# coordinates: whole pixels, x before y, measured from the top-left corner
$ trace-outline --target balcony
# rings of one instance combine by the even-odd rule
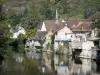
[[[59,36],[55,36],[55,41],[71,41],[71,37],[64,36],[58,37]]]

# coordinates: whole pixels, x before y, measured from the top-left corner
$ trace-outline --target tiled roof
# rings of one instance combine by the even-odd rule
[[[65,26],[67,25],[67,27],[74,32],[90,32],[91,30],[91,24],[92,22],[90,20],[86,19],[79,20],[75,19],[70,19],[66,21],[64,22],[66,23],[62,23],[64,24],[59,27],[58,28],[56,31],[56,32],[63,28]],[[65,24],[66,24],[66,25],[65,25]]]
[[[45,20],[44,22],[46,26],[47,31],[55,31],[60,27],[64,24],[63,23],[59,21],[59,22],[58,26],[55,22],[55,20]]]
[[[47,33],[46,31],[38,31],[34,37],[32,38],[35,40],[43,40],[45,37]]]
[[[68,27],[74,32],[78,32],[76,31],[80,32],[79,31],[81,32],[84,31],[82,32],[86,31],[84,32],[88,31],[86,32],[91,31],[91,24],[92,22],[91,21],[87,19],[80,20],[74,19],[76,20],[72,19],[74,20],[69,20],[66,22]]]

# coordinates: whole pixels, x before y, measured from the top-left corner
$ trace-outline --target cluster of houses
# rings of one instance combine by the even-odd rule
[[[38,46],[42,46],[43,48],[47,47],[48,44],[51,44],[51,36],[54,36],[54,48],[56,53],[59,49],[62,49],[59,47],[63,47],[67,45],[68,45],[66,49],[64,50],[70,50],[65,53],[64,51],[65,54],[68,53],[71,55],[72,55],[74,51],[74,54],[76,49],[76,54],[80,56],[80,57],[91,58],[92,52],[92,47],[94,47],[93,39],[94,40],[96,36],[96,32],[95,28],[94,31],[91,26],[92,22],[90,19],[76,19],[60,20],[58,17],[58,13],[56,9],[56,19],[54,20],[44,20],[42,25],[41,25],[40,29],[37,30],[36,35],[32,38],[27,40],[26,45],[27,46],[32,46],[30,47],[34,46],[34,47]],[[23,31],[24,30],[23,28],[19,29]],[[17,34],[16,32],[15,35]],[[13,36],[16,37],[18,36]],[[24,33],[25,35],[25,32]]]

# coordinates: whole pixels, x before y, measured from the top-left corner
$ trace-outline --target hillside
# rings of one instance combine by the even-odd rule
[[[77,19],[82,19],[87,18],[93,14],[98,11],[100,11],[100,0],[6,0],[4,4],[3,2],[3,12],[4,10],[7,15],[9,21],[12,26],[14,25],[15,26],[20,24],[21,25],[36,25],[36,26],[39,25],[40,22],[44,20],[56,19],[55,18],[55,10],[58,9],[59,17],[59,19],[70,19],[68,18],[74,19],[72,18]]]

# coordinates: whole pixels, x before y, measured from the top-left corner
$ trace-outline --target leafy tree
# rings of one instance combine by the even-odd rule
[[[6,24],[1,22],[0,25],[0,56],[4,56],[7,51],[8,45],[8,41],[9,39],[8,34],[9,30],[7,25]]]
[[[8,36],[9,32],[9,29],[6,23],[6,17],[4,13],[3,13],[1,9],[3,8],[1,8],[3,1],[4,3],[4,0],[0,0],[0,60],[2,56],[3,58],[5,54],[6,54],[8,46],[8,42],[9,38]]]
[[[100,37],[100,19],[96,20],[95,21],[92,25],[92,28],[95,29],[96,27],[97,31],[97,37]]]
[[[24,42],[26,38],[25,35],[21,34],[20,34],[18,38],[19,42],[18,41],[18,46],[19,50],[18,51],[22,53],[25,52],[25,48],[24,50],[25,46],[25,42]]]
[[[51,38],[51,44],[54,44],[54,41],[55,35],[52,35]]]
[[[26,38],[25,35],[21,34],[20,34],[17,39],[15,39],[11,40],[9,44],[12,48],[13,51],[22,53],[26,50],[24,50]]]
[[[26,36],[30,38],[30,37],[34,37],[36,33],[36,29],[29,29],[31,30],[27,30],[26,35]]]

